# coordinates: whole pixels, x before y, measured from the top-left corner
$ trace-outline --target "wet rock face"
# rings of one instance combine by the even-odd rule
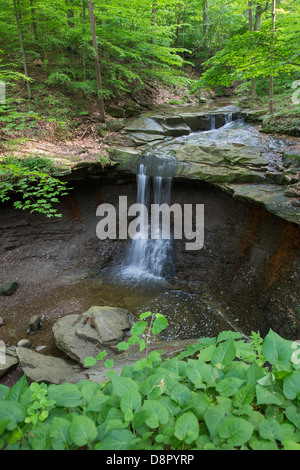
[[[239,325],[244,324],[247,331],[255,329],[264,334],[271,328],[290,338],[294,330],[299,332],[300,280],[300,229],[296,224],[288,223],[266,211],[262,205],[250,204],[239,199],[233,199],[230,195],[217,190],[208,185],[188,182],[179,184],[175,182],[173,186],[173,200],[180,198],[182,204],[204,204],[205,212],[205,231],[204,248],[196,252],[185,250],[184,243],[180,241],[175,242],[176,278],[181,288],[200,293],[211,292],[217,297],[220,303],[233,319],[239,319]]]
[[[166,137],[171,136],[176,137],[184,135],[188,135],[192,132],[199,131],[206,131],[211,129],[212,127],[219,128],[225,125],[229,115],[231,119],[235,120],[241,117],[240,109],[233,107],[226,110],[216,110],[209,112],[183,112],[177,115],[160,114],[155,114],[148,116],[141,116],[130,121],[126,127],[126,131],[130,134],[140,134],[138,133],[157,135],[162,135]]]

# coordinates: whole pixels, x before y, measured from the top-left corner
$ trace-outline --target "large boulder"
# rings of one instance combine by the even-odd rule
[[[57,321],[53,327],[53,334],[57,346],[71,358],[83,365],[86,357],[96,357],[100,351],[107,347],[114,348],[119,342],[123,340],[130,330],[134,322],[132,314],[126,310],[119,308],[104,306],[93,306],[87,311],[81,314],[73,314],[63,317]]]

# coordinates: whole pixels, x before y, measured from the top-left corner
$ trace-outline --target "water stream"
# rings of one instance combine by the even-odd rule
[[[232,113],[227,113],[224,127],[217,129],[215,116],[210,116],[210,130],[171,140],[167,143],[150,146],[141,159],[136,173],[137,193],[136,203],[140,205],[138,233],[130,242],[124,263],[111,270],[105,270],[103,288],[111,286],[121,292],[125,287],[127,308],[135,314],[139,314],[149,310],[162,312],[169,320],[169,326],[163,337],[167,339],[194,337],[201,335],[215,335],[222,329],[229,328],[235,330],[237,326],[229,320],[216,300],[210,293],[202,293],[201,298],[195,293],[186,292],[172,287],[172,279],[176,273],[174,269],[175,263],[173,257],[174,242],[172,235],[168,238],[162,238],[162,219],[151,219],[151,209],[152,205],[172,204],[172,184],[177,162],[168,146],[184,139],[192,139],[203,135],[203,139],[208,140],[215,138],[222,133],[233,130],[242,123],[238,123],[232,121]],[[167,284],[170,278],[171,284]]]
[[[156,158],[151,153],[146,155],[143,163],[139,164],[137,176],[137,204],[139,204],[141,209],[139,213],[139,231],[132,240],[129,249],[125,267],[122,272],[126,276],[134,278],[147,278],[162,279],[166,276],[166,272],[170,273],[170,267],[172,264],[172,236],[165,238],[162,229],[162,218],[152,218],[151,206],[155,205],[160,206],[163,204],[170,205],[171,199],[171,192],[173,175],[176,167],[176,162],[171,158]]]

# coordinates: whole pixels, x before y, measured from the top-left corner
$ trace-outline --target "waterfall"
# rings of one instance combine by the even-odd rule
[[[225,117],[225,124],[228,124],[232,122],[233,121],[233,117],[232,112],[230,112],[226,114]]]
[[[153,166],[154,158],[148,157],[145,163],[139,164],[137,176],[137,203],[141,204],[140,223],[138,235],[131,241],[126,264],[126,273],[135,276],[152,276],[158,278],[165,277],[167,266],[171,259],[172,247],[172,240],[168,239],[162,238],[162,230],[161,219],[156,223],[149,220],[150,212],[149,208],[151,200],[151,195],[154,204],[170,204],[172,182],[174,170],[174,161],[170,160],[157,160]]]
[[[216,118],[215,116],[211,116],[209,117],[210,121],[210,130],[215,130],[216,128]]]

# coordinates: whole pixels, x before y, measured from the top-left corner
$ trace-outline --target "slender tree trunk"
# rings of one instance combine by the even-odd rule
[[[35,13],[34,0],[30,0],[30,4],[31,18],[31,25],[34,38],[37,43],[38,41],[37,25],[35,17]]]
[[[67,15],[68,21],[68,25],[70,28],[74,28],[75,24],[73,18],[74,20],[74,12],[72,6],[73,8],[73,0],[66,0],[66,3],[68,7]]]
[[[276,14],[276,0],[272,0],[272,26],[271,47],[271,60],[273,60],[273,50],[275,35]],[[272,116],[274,113],[274,78],[273,73],[270,77],[270,89],[269,110],[269,114]]]
[[[182,9],[182,3],[179,3],[179,9],[177,19],[176,32],[176,36],[174,44],[175,49],[176,48],[178,44],[179,29],[180,25]]]
[[[207,35],[208,31],[208,27],[207,22],[208,18],[207,11],[207,0],[203,0],[202,3],[202,10],[203,28],[203,32],[205,36]]]
[[[156,24],[157,10],[157,0],[154,0],[152,4],[152,8],[151,21],[151,25],[155,25]]]
[[[253,30],[253,3],[252,1],[248,1],[248,13],[249,27],[249,31],[252,32]],[[251,95],[254,100],[257,99],[257,96],[255,78],[253,77],[251,77]]]
[[[256,11],[255,14],[255,18],[254,31],[256,31],[260,30],[261,25],[261,21],[262,15],[268,8],[269,4],[268,0],[265,4],[264,8],[261,3],[257,3]]]
[[[24,72],[24,74],[28,79],[26,80],[27,94],[28,100],[31,100],[32,95],[31,94],[31,90],[27,66],[25,53],[21,28],[20,22],[19,11],[17,5],[16,0],[14,0],[14,8],[17,25],[19,38],[21,53],[22,60]]]
[[[81,0],[82,20],[82,34],[83,38],[82,51],[82,57],[83,73],[83,77],[85,81],[86,79],[86,46],[84,40],[85,42],[85,31],[86,11],[86,7],[85,0]]]
[[[102,83],[100,67],[98,47],[96,32],[94,15],[93,6],[92,0],[88,0],[90,23],[92,38],[93,45],[95,56],[95,70],[96,74],[97,86],[99,102],[100,120],[105,122],[105,113],[102,88]]]

